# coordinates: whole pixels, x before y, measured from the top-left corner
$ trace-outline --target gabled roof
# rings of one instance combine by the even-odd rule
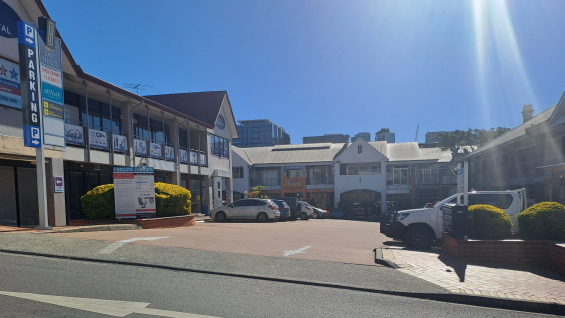
[[[244,160],[248,165],[252,165],[253,164],[250,159],[247,155],[244,149],[231,145],[231,150]]]
[[[341,151],[346,144],[342,143],[331,144],[325,143],[320,144],[310,144],[284,145],[287,146],[297,146],[295,147],[283,147],[279,146],[271,147],[260,147],[242,148],[232,147],[232,150],[236,148],[240,151],[244,152],[248,157],[252,164],[280,164],[303,163],[326,162],[331,163],[338,152]],[[239,151],[237,154],[243,158]]]
[[[146,98],[171,108],[207,124],[214,127],[222,105],[224,98],[228,93],[225,91],[211,91],[209,92],[183,93],[171,94],[153,95],[143,96]],[[235,122],[235,118],[233,118],[233,113],[231,113],[234,124]]]
[[[535,116],[531,119],[519,125],[513,129],[509,131],[487,143],[483,146],[469,154],[467,157],[470,157],[479,154],[483,152],[497,147],[515,140],[522,137],[526,136],[526,129],[530,127],[541,123],[549,120],[555,109],[557,105],[555,105],[548,108]]]

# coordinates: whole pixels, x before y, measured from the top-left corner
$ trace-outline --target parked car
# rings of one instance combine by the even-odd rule
[[[291,214],[289,205],[284,201],[282,200],[276,200],[276,199],[272,201],[276,203],[279,208],[280,214],[280,220],[283,221],[287,221]]]
[[[313,207],[308,203],[304,201],[299,201],[301,205],[301,209],[300,214],[299,216],[301,220],[308,220],[314,212]]]
[[[296,220],[299,216],[301,209],[301,204],[298,198],[294,197],[275,197],[270,199],[278,200],[282,200],[286,202],[290,208],[290,213],[289,220]]]
[[[329,211],[324,210],[319,208],[313,207],[313,212],[311,216],[313,219],[324,218],[328,218],[329,216]]]
[[[275,220],[280,218],[280,211],[276,203],[269,199],[261,199],[249,198],[245,199],[239,200],[229,205],[215,208],[210,212],[210,218],[220,222],[228,220],[243,219],[256,220],[261,222],[265,222],[269,220]]]
[[[402,240],[408,248],[417,249],[428,249],[432,247],[433,242],[441,239],[443,228],[443,214],[441,208],[444,204],[453,204],[457,202],[457,195],[453,195],[429,208],[406,210],[395,212],[388,212],[384,214],[380,224],[380,232],[391,238]],[[513,225],[512,231],[516,233],[519,231],[518,224],[515,216],[527,208],[526,193],[525,188],[512,191],[486,191],[472,192],[468,194],[468,205],[483,204],[493,205],[501,209],[508,214]]]

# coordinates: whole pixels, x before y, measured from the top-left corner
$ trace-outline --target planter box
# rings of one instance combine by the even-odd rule
[[[550,241],[498,240],[467,240],[469,241],[455,239],[443,232],[442,241],[442,247],[444,251],[457,260],[468,262],[485,262],[514,263],[547,266],[565,276],[565,244],[560,244]]]
[[[178,216],[158,218],[140,219],[116,220],[73,220],[69,221],[69,225],[74,226],[86,225],[109,224],[136,224],[140,225],[143,229],[158,228],[166,228],[179,227],[192,226],[196,224],[195,215],[186,215],[182,216]]]

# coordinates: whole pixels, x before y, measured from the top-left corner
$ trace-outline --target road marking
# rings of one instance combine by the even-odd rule
[[[313,246],[305,246],[301,248],[300,249],[288,251],[284,251],[284,254],[282,255],[286,256],[284,257],[296,254],[305,253],[306,250],[312,247]]]
[[[202,220],[199,220],[194,222],[198,223],[203,223],[206,221]]]
[[[142,237],[129,239],[116,242],[113,243],[103,249],[98,253],[101,254],[109,254],[113,252],[123,245],[130,242],[146,240],[147,241],[151,241],[168,238],[171,236],[166,236],[168,237]]]
[[[133,313],[175,318],[210,318],[210,316],[163,310],[158,309],[146,308],[150,303],[135,302],[82,298],[46,295],[27,293],[0,291],[0,294],[35,301],[71,308],[118,317],[124,317]]]

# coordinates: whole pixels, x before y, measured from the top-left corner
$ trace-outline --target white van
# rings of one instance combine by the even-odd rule
[[[415,249],[428,249],[432,246],[433,242],[440,239],[443,231],[443,217],[441,208],[444,204],[457,202],[457,195],[453,195],[437,203],[434,207],[399,211],[386,213],[380,223],[380,232],[391,238],[401,240],[405,243],[407,247]],[[519,232],[518,223],[515,217],[527,207],[526,194],[526,189],[520,189],[511,191],[488,191],[470,192],[468,195],[468,205],[485,204],[496,206],[501,209],[509,215],[513,225],[512,232]],[[464,199],[461,194],[461,201]]]

